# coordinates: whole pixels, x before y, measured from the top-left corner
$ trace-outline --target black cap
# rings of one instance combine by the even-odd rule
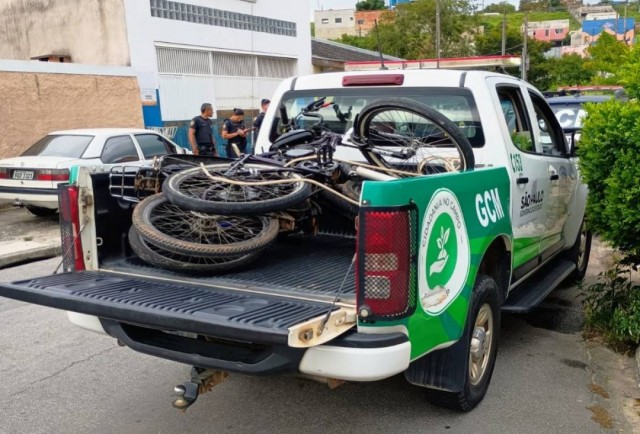
[[[262,99],[261,101],[261,105],[269,104],[270,102],[270,100],[265,98],[266,99]]]

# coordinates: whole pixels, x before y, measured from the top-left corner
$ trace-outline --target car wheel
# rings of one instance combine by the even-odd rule
[[[50,217],[55,216],[58,210],[57,209],[53,209],[41,207],[33,206],[26,206],[26,209],[32,214],[38,217]]]
[[[451,392],[433,389],[427,389],[427,398],[432,404],[458,411],[467,412],[476,407],[483,399],[488,389],[494,368],[497,354],[500,326],[500,294],[498,286],[493,278],[478,274],[474,287],[465,330],[461,339],[467,339],[467,363],[465,364],[464,383],[462,390],[458,392]]]

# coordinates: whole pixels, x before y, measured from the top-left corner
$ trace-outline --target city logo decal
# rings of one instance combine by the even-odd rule
[[[479,222],[483,227],[487,227],[490,222],[495,223],[499,220],[503,219],[505,215],[500,199],[498,187],[481,193],[476,194],[475,201],[476,210]]]
[[[521,199],[521,203],[520,218],[530,214],[537,212],[543,208],[544,194],[544,190],[537,190],[537,181],[533,181],[532,186],[531,192],[525,192]]]
[[[458,200],[454,193],[447,189],[439,189],[433,195],[426,210],[421,231],[418,262],[419,266],[419,298],[424,311],[431,314],[438,314],[445,310],[464,288],[469,270],[470,260],[470,250],[467,230],[461,208]]]

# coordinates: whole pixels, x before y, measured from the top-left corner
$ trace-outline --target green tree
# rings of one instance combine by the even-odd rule
[[[516,7],[508,2],[503,0],[502,2],[490,4],[482,11],[485,13],[498,13],[505,14],[512,13],[516,12]]]
[[[550,43],[529,38],[527,46],[528,58],[528,64],[527,81],[536,87],[541,90],[549,90],[553,81],[549,59],[544,55],[551,47]]]
[[[554,58],[548,59],[548,64],[552,82],[551,87],[555,88],[559,86],[584,85],[592,83],[594,72],[584,67],[586,60],[581,56],[572,52],[572,54],[567,54],[559,58]]]
[[[386,8],[384,0],[363,0],[356,3],[356,11],[377,10],[387,9]]]
[[[585,67],[590,70],[595,74],[595,80],[597,84],[617,84],[618,80],[616,75],[623,63],[624,63],[629,52],[629,48],[624,42],[616,40],[616,37],[606,32],[602,32],[596,42],[587,49],[590,59],[585,63]]]
[[[502,40],[502,27],[495,27],[482,34],[477,35],[475,42],[476,54],[479,55],[497,55],[501,54]],[[521,54],[523,41],[523,38],[520,30],[514,27],[507,27],[505,37],[506,35],[506,42],[505,46],[506,50],[506,54],[517,55]]]

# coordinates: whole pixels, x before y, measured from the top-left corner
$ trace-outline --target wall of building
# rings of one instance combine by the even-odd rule
[[[379,22],[382,15],[391,12],[384,10],[378,10],[374,11],[355,11],[355,19],[356,33],[360,36],[364,36],[368,34],[370,30],[374,28],[376,20]]]
[[[355,23],[355,9],[343,9],[341,10],[333,10],[315,11],[314,15],[315,29],[315,36],[324,39],[340,39],[343,34],[352,35],[357,35],[357,29]]]
[[[128,66],[130,61],[124,15],[123,0],[103,0],[97,1],[75,0],[0,0],[0,59],[28,60],[33,57],[51,54],[69,55],[72,62],[87,64]]]
[[[117,67],[108,67],[27,61],[0,61],[0,144],[0,158],[17,156],[37,140],[51,131],[67,129],[107,127],[143,127],[138,82],[131,68]]]
[[[125,14],[127,24],[132,67],[137,71],[142,90],[151,94],[158,88],[165,104],[179,103],[180,107],[162,107],[163,119],[173,121],[190,118],[198,114],[201,102],[207,100],[223,110],[241,106],[246,109],[258,108],[261,98],[270,97],[279,83],[287,76],[312,73],[310,31],[307,2],[275,0],[253,2],[242,0],[190,0],[159,2],[155,0],[125,0]],[[161,69],[159,54],[171,52],[184,59],[189,58],[194,61],[177,60],[185,67]],[[258,70],[258,59],[283,63],[294,67],[282,68],[286,73],[272,71],[267,75]],[[181,87],[187,89],[178,101],[168,101],[162,86],[166,89]],[[191,109],[186,111],[182,107],[191,105]],[[220,12],[225,16],[217,18]]]

